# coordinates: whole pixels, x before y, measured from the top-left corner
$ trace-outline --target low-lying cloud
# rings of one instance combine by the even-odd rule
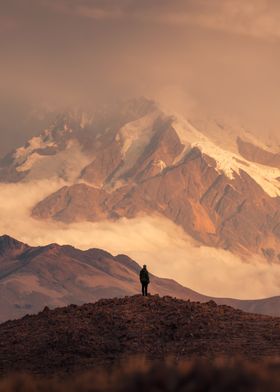
[[[62,186],[62,182],[41,181],[41,182],[21,184],[0,184],[0,234],[8,234],[31,245],[37,246],[55,242],[61,244],[69,244],[82,249],[97,247],[108,251],[115,255],[120,253],[127,254],[141,264],[146,263],[151,271],[158,276],[172,278],[180,283],[201,293],[213,296],[244,298],[258,298],[278,295],[280,287],[280,266],[272,265],[256,259],[245,262],[229,252],[203,246],[199,246],[178,227],[167,219],[157,216],[136,218],[131,220],[125,219],[115,222],[106,221],[95,223],[86,222],[67,225],[59,222],[46,222],[34,220],[30,216],[30,210],[34,204],[51,192]]]
[[[46,7],[50,7],[55,12],[60,12],[66,14],[74,14],[80,17],[91,19],[94,21],[110,20],[137,21],[149,23],[156,23],[165,25],[184,26],[188,25],[235,34],[274,39],[280,37],[279,18],[280,11],[279,2],[272,0],[212,0],[209,2],[202,0],[172,0],[174,1],[162,0],[161,2],[154,0],[143,1],[133,0],[122,0],[117,2],[113,0],[102,1],[98,0],[87,1],[87,0],[72,1],[66,0],[59,0],[54,3],[47,0],[43,0],[42,4]]]
[[[166,110],[182,112],[189,119],[194,111],[198,119],[207,126],[208,118],[217,120],[230,118],[240,127],[265,137],[272,144],[280,146],[278,125],[280,121],[279,109],[280,57],[278,48],[280,35],[279,19],[280,7],[278,0],[118,0],[11,0],[1,2],[0,31],[1,60],[0,69],[0,156],[12,148],[25,142],[32,134],[40,132],[48,123],[46,119],[72,103],[90,106],[119,97],[146,95],[164,103]],[[116,224],[111,222],[83,223],[66,226],[59,223],[45,223],[30,219],[30,210],[35,203],[64,184],[46,181],[32,184],[0,185],[0,231],[34,245],[39,245],[51,242],[69,243],[81,248],[100,247],[114,253],[127,253],[141,263],[146,262],[154,272],[161,276],[172,277],[189,287],[210,295],[242,297],[261,297],[279,294],[279,267],[249,259],[247,264],[228,252],[198,246],[171,222],[155,217],[121,220]]]

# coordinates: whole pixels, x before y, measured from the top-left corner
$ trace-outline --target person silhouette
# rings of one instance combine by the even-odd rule
[[[148,292],[148,284],[150,283],[149,274],[146,265],[143,265],[143,267],[140,272],[139,276],[142,287],[142,294],[143,296],[147,296],[148,295],[147,290]]]

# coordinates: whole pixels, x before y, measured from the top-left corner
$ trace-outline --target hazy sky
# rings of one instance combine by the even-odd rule
[[[45,125],[44,113],[50,113],[70,104],[92,105],[119,97],[145,95],[156,98],[172,110],[177,110],[187,115],[194,112],[202,117],[210,115],[219,118],[233,118],[257,134],[265,135],[271,133],[278,135],[280,91],[280,0],[0,0],[0,156],[24,142],[28,136],[39,132]],[[44,183],[40,184],[1,184],[0,189],[0,231],[34,244],[40,244],[57,241],[83,247],[94,246],[102,247],[113,252],[124,252],[143,262],[147,262],[155,272],[170,277],[170,260],[174,258],[172,277],[191,287],[207,294],[253,297],[279,294],[280,275],[277,266],[246,264],[222,251],[195,246],[184,239],[185,235],[176,231],[173,224],[151,220],[113,223],[79,224],[66,227],[55,223],[51,228],[41,222],[34,222],[29,216],[31,206],[61,185]],[[21,195],[21,203],[15,198],[16,193]]]
[[[186,111],[195,106],[199,107],[203,115],[205,110],[218,114],[229,113],[244,119],[259,132],[278,132],[279,115],[278,104],[280,96],[280,2],[275,0],[10,0],[0,2],[0,45],[1,49],[0,76],[0,116],[1,154],[25,140],[27,135],[34,133],[41,124],[30,119],[30,105],[47,105],[55,108],[68,103],[84,101],[93,103],[117,96],[147,95],[168,101]]]

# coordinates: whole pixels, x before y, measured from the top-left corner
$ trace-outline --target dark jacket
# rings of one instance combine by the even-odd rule
[[[140,282],[143,283],[149,284],[148,283],[150,282],[149,275],[149,274],[146,268],[142,268],[142,271],[141,269],[139,276],[140,278]]]

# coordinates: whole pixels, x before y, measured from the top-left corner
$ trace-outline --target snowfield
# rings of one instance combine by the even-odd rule
[[[269,196],[274,197],[280,196],[280,183],[278,179],[280,178],[280,169],[266,166],[249,161],[243,158],[240,154],[221,148],[201,132],[196,129],[190,122],[182,118],[174,118],[173,124],[172,124],[185,148],[181,155],[177,158],[176,162],[183,158],[189,149],[195,147],[199,148],[202,152],[215,160],[217,165],[217,170],[224,172],[228,178],[233,179],[236,173],[239,174],[241,169],[244,171],[258,183]]]

